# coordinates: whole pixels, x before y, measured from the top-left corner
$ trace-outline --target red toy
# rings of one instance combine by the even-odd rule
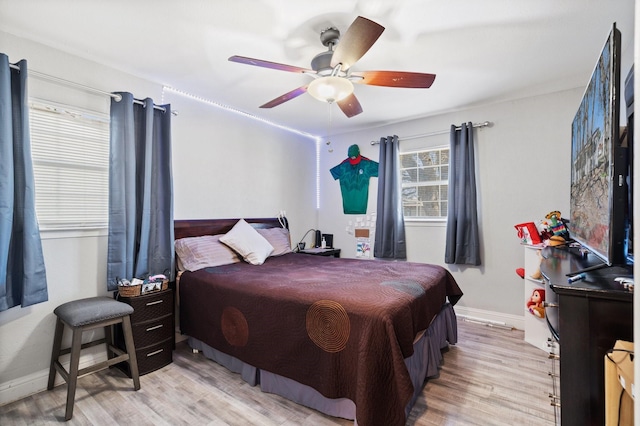
[[[517,232],[518,237],[522,244],[528,244],[532,245],[539,244],[542,242],[540,235],[536,226],[533,222],[528,222],[515,225]]]

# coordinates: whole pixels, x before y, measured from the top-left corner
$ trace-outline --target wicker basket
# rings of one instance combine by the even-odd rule
[[[159,291],[166,290],[168,287],[168,278],[162,281],[161,289],[142,291],[143,284],[132,285],[126,286],[118,286],[118,292],[120,297],[134,297]]]

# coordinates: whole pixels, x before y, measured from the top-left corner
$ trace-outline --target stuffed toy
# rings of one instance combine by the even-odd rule
[[[552,211],[545,216],[546,221],[544,222],[546,223],[549,235],[549,245],[553,246],[565,244],[570,238],[566,220],[562,219],[560,211]]]
[[[539,318],[545,318],[545,310],[544,306],[545,296],[545,289],[535,289],[526,304],[528,311],[535,316]]]

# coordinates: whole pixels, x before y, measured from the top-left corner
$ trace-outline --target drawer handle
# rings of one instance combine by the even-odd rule
[[[158,304],[163,303],[163,299],[152,302],[146,303],[146,306],[150,306]]]
[[[153,352],[147,354],[146,356],[149,357],[153,356],[162,352],[163,352],[164,349],[161,349],[157,350]]]
[[[163,327],[163,324],[159,324],[159,325],[154,326],[146,329],[147,332],[155,330]]]

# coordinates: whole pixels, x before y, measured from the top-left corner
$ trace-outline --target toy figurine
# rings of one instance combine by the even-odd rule
[[[553,236],[557,236],[561,237],[565,240],[569,240],[570,238],[569,232],[567,226],[567,221],[561,217],[561,211],[553,211],[544,216],[548,221],[549,230]]]
[[[530,313],[539,318],[545,318],[545,310],[544,306],[545,296],[545,289],[535,289],[533,292],[526,305]]]

